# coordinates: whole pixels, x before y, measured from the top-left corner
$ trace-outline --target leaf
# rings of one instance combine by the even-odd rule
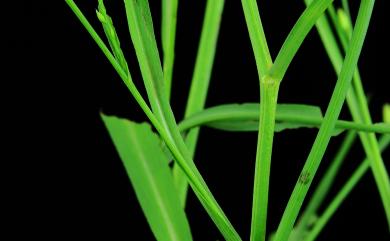
[[[192,240],[188,221],[182,208],[176,193],[166,155],[162,151],[159,138],[153,133],[150,126],[145,123],[139,124],[123,119],[102,115],[102,118],[107,128],[133,186],[138,200],[149,224],[157,240],[175,240],[179,241],[184,240]]]
[[[208,108],[189,117],[181,122],[179,126],[180,130],[183,131],[200,125],[204,125],[210,127],[227,131],[258,131],[258,122],[260,107],[258,103],[246,103],[244,104],[226,104]],[[275,132],[280,132],[288,129],[305,128],[319,128],[323,120],[323,116],[319,107],[315,106],[299,104],[278,104],[276,110],[276,119]],[[346,130],[352,130],[368,132],[386,133],[390,134],[390,125],[387,123],[380,123],[369,125],[340,120],[336,122],[336,128],[333,130],[332,135],[337,135]]]
[[[298,104],[278,104],[276,111],[276,119],[275,132],[279,132],[283,131],[287,129],[308,128],[315,128],[319,126],[316,122],[324,117],[319,107],[315,106]],[[258,116],[254,115],[255,118],[245,119],[229,120],[213,122],[207,123],[207,127],[208,126],[219,129],[231,131],[257,131],[259,126],[258,123]],[[260,108],[258,104],[254,104],[231,105],[232,111],[235,108],[243,108],[253,113],[258,113]]]
[[[322,113],[320,108],[316,106],[296,104],[278,104],[276,112],[276,121],[275,132],[279,132],[288,129],[294,129],[303,127],[310,128],[317,127],[311,122],[314,120],[322,119],[323,117]],[[289,119],[293,121],[297,120],[297,123],[286,121]],[[301,124],[298,120],[302,120]],[[283,119],[284,121],[279,121]],[[303,122],[306,121],[306,123]]]

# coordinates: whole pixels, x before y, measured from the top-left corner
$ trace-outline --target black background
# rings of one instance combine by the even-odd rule
[[[17,90],[6,99],[7,120],[11,121],[12,128],[4,127],[4,133],[10,133],[6,150],[12,153],[8,163],[15,164],[17,172],[10,177],[12,205],[9,223],[18,230],[12,234],[54,239],[62,237],[115,240],[154,240],[122,165],[99,117],[99,111],[126,117],[140,122],[146,119],[104,56],[63,1],[26,2],[18,5],[12,22],[16,24],[4,37],[8,42],[5,50],[11,50],[7,68],[11,73],[6,82]],[[253,173],[257,133],[227,133],[205,128],[201,132],[196,159],[197,166],[225,212],[244,240],[249,239]],[[226,0],[207,105],[237,102],[256,102],[259,98],[257,73],[240,1]],[[311,31],[291,65],[281,86],[279,101],[319,105],[325,112],[336,78],[316,31]],[[323,231],[318,240],[359,240],[363,237],[372,240],[388,240],[389,236],[382,205],[371,173],[367,173]],[[268,228],[269,232],[276,229],[287,201],[316,134],[316,130],[294,130],[275,135],[271,177]],[[381,121],[381,105],[388,100],[388,70],[386,30],[388,22],[386,1],[377,1],[372,21],[359,64],[366,92],[371,96],[370,108],[374,121]],[[202,23],[205,1],[180,1],[177,32],[176,60],[174,69],[172,107],[178,121],[182,118],[190,83]],[[260,1],[259,6],[272,57],[274,58],[288,33],[304,8],[303,1]],[[222,240],[221,236],[191,191],[186,210],[195,240]],[[105,1],[116,26],[134,79],[143,91],[138,66],[129,37],[122,1]],[[364,156],[361,145],[357,142],[345,164],[327,201],[334,195]],[[103,33],[95,16],[96,2],[79,0],[79,6],[97,29]],[[319,171],[320,176],[331,160],[342,137],[332,139]],[[160,1],[150,1],[155,24],[156,36],[160,36]],[[341,117],[346,119],[351,118],[344,107]],[[354,15],[357,11],[357,1],[352,8]]]

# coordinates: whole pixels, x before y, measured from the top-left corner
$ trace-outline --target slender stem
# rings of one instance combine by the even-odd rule
[[[288,67],[303,41],[312,27],[325,10],[332,2],[332,0],[316,0],[311,4],[310,4],[301,16],[289,34],[280,51],[275,61],[269,71],[267,71],[265,76],[259,78],[263,80],[277,83],[281,82]],[[349,83],[348,75],[350,71],[347,68],[345,79],[340,87],[341,93],[335,93],[333,102],[332,111],[326,116],[325,120],[329,121],[328,126],[325,123],[325,129],[323,126],[322,136],[319,141],[319,147],[326,149],[330,136],[338,115],[341,108],[342,102],[345,96],[341,98],[336,94],[343,94],[342,91],[348,91]],[[254,28],[253,27],[254,18],[246,17],[253,13],[256,6],[254,3],[249,9],[253,11],[247,11],[244,4],[248,1],[242,1],[246,18],[248,29],[250,31],[250,35],[254,51],[258,52],[260,59],[255,56],[259,74],[260,74],[262,70],[266,70],[270,65],[264,64],[267,59],[264,52],[260,47],[260,51],[256,51],[256,45],[262,47],[266,46],[265,38],[256,38],[256,35],[252,33]],[[252,230],[265,230],[265,228],[254,228],[253,220],[257,220],[252,218]],[[360,51],[361,46],[359,46],[357,51],[356,62]],[[302,202],[307,191],[302,191]],[[352,57],[351,65],[354,69],[354,63],[355,59]],[[259,234],[260,238],[265,239],[265,234]],[[265,226],[266,219],[259,223]],[[292,227],[287,227],[287,236]],[[257,236],[257,234],[251,234],[251,238]],[[322,157],[321,150],[317,153]],[[262,32],[262,27],[256,30]],[[257,22],[261,24],[259,16]],[[272,138],[270,143],[267,144],[272,146]],[[299,204],[296,211],[299,210],[300,204]],[[316,160],[315,154],[314,156],[313,160]],[[267,162],[271,160],[261,160]],[[269,119],[267,123],[272,122]],[[261,131],[261,125],[258,130]],[[315,164],[313,170],[316,170]],[[269,172],[269,170],[265,170],[265,172]],[[261,132],[258,137],[261,137]],[[257,157],[260,157],[257,152]],[[256,199],[256,192],[254,195]],[[333,107],[339,107],[338,109]],[[260,115],[260,121],[262,118]],[[260,145],[258,142],[258,148]],[[256,214],[258,211],[254,211]],[[296,217],[294,217],[294,222]]]
[[[283,44],[275,60],[274,64],[268,73],[271,77],[277,81],[282,81],[283,78],[291,62],[307,35],[314,25],[318,19],[333,1],[334,0],[314,0],[305,10],[296,23]]]
[[[177,18],[178,0],[163,0],[162,3],[162,26],[161,24],[162,43],[164,58],[163,64],[164,80],[166,88],[168,98],[170,98],[171,92],[172,80],[172,76],[174,63],[175,49],[174,51],[175,46],[175,42],[176,26]]]
[[[130,74],[125,72],[112,54],[99,36],[85,17],[73,0],[66,0],[66,2],[94,40],[107,58],[117,72],[136,100],[139,105],[168,146],[172,153],[178,161],[178,163],[183,163],[185,162],[184,158],[177,148],[174,143],[153,113],[152,112],[140,94],[133,82]],[[184,171],[187,175],[190,180],[192,180],[192,175],[188,174],[192,172],[186,165],[182,166]]]
[[[149,7],[147,0],[141,0],[137,1],[129,0],[125,0],[125,6],[129,29],[130,34],[140,66],[142,76],[153,112],[156,114],[172,141],[176,146],[185,161],[176,160],[179,166],[188,168],[190,170],[188,180],[195,194],[226,240],[240,240],[239,236],[219,205],[215,199],[195,165],[176,123],[175,119],[166,94],[164,83],[162,67],[161,67],[157,45],[154,34],[152,19]]]
[[[261,92],[260,113],[257,150],[256,155],[255,173],[253,190],[252,213],[251,240],[265,240],[267,215],[269,182],[272,150],[275,122],[275,118],[277,99],[279,84],[276,82],[261,81],[260,88]]]
[[[203,110],[206,100],[215,54],[217,46],[218,35],[224,6],[224,0],[220,0],[216,1],[212,0],[208,0],[206,6],[205,15],[195,66],[188,99],[185,112],[185,118],[198,112]],[[173,174],[175,185],[177,189],[180,201],[183,207],[185,206],[188,187],[188,183],[186,178],[179,166],[175,165],[173,167]],[[186,137],[185,142],[192,158],[195,154],[196,146],[199,134],[199,128],[191,129]]]
[[[241,2],[250,38],[250,39],[254,54],[259,78],[264,77],[272,66],[272,61],[267,42],[262,24],[261,19],[256,0],[242,0]]]
[[[389,176],[380,153],[378,142],[376,136],[371,133],[358,133],[367,156],[372,163],[371,164],[372,169],[375,179],[384,207],[388,224],[390,228],[390,181]],[[353,91],[350,91],[347,96],[347,100],[354,120],[360,123],[371,124],[372,122],[370,114],[359,71],[357,69],[354,74],[353,83]],[[336,18],[334,11],[331,11],[331,18],[336,29],[344,50],[347,50],[348,46],[348,42],[351,37],[352,27],[351,19],[348,15],[343,17],[343,25],[339,22],[340,18]]]
[[[260,84],[260,103],[259,124],[255,168],[252,208],[252,216],[250,241],[264,241],[266,236],[266,228],[268,201],[268,195],[270,171],[275,121],[276,108],[279,85],[279,83],[268,77],[267,74],[273,63],[269,51],[259,12],[257,4],[255,0],[243,0],[242,5],[255,58]]]
[[[309,228],[309,223],[311,218],[315,216],[319,208],[329,191],[340,168],[351,148],[357,136],[356,132],[350,131],[344,139],[343,144],[342,142],[341,147],[337,153],[335,158],[332,160],[331,164],[325,173],[309,202],[299,221],[296,228],[298,240],[302,237],[303,233]]]
[[[354,188],[364,175],[368,171],[370,167],[370,161],[367,157],[359,166],[345,184],[328,206],[323,213],[317,220],[313,228],[307,235],[304,241],[311,241],[315,240],[324,227],[345,199]],[[384,135],[379,141],[380,150],[383,152],[390,143],[390,135]]]
[[[340,17],[343,15],[337,13],[334,6],[332,4],[328,9],[329,14],[330,18],[334,24],[337,35],[339,38],[344,51],[347,49],[349,40],[351,36],[347,36],[347,34],[345,34],[345,29],[341,27],[340,21]],[[351,27],[351,32],[352,30],[352,25]]]
[[[275,241],[283,241],[288,239],[304,199],[324,154],[331,137],[331,133],[334,127],[349,88],[365,38],[372,13],[374,2],[373,0],[362,0],[356,24],[352,38],[351,43],[338,79],[322,124],[318,134],[305,164],[285,210],[280,223],[275,237]]]
[[[350,20],[351,18],[351,17],[349,5],[348,0],[342,0],[342,6],[344,10],[349,18]]]
[[[134,84],[130,72],[126,73],[110,51],[104,43],[104,42],[99,36],[84,15],[80,10],[73,0],[65,0],[78,19],[88,32],[111,64],[117,72],[139,105],[153,125],[158,129],[162,129],[162,127],[153,113],[143,98]]]
[[[241,239],[234,229],[218,204],[212,195],[193,162],[189,156],[184,143],[181,138],[180,133],[174,121],[173,114],[171,111],[166,112],[166,109],[169,108],[168,99],[166,98],[165,106],[161,106],[165,111],[159,111],[159,120],[151,111],[139,93],[131,79],[130,73],[126,74],[120,65],[82,13],[73,0],[66,0],[66,2],[90,34],[115,69],[145,113],[169,148],[178,164],[186,175],[190,184],[196,195],[212,219],[226,239],[234,241]],[[165,92],[159,91],[157,94],[165,96]],[[126,4],[135,4],[137,3],[127,1]],[[166,116],[163,114],[168,114],[168,121],[167,123]],[[161,119],[163,123],[159,123]]]

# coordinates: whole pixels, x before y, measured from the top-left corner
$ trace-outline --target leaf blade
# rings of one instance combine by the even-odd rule
[[[139,124],[115,117],[110,117],[102,114],[103,120],[124,165],[142,209],[151,228],[157,240],[192,240],[188,221],[178,199],[173,182],[169,167],[167,158],[160,147],[159,143],[159,139],[152,131],[149,125],[145,124]]]
[[[190,116],[182,121],[179,125],[180,130],[183,131],[202,125],[218,129],[229,131],[257,131],[260,107],[258,103],[246,103],[242,104],[230,104],[220,105],[208,108],[202,111]],[[319,107],[310,105],[298,104],[278,104],[276,110],[276,122],[275,131],[278,132],[288,129],[303,128],[319,128],[323,120],[323,116]],[[352,130],[364,132],[374,132],[386,134],[390,134],[390,124],[386,123],[377,123],[370,125],[340,120],[338,119],[333,135],[341,134],[340,133],[345,130]]]

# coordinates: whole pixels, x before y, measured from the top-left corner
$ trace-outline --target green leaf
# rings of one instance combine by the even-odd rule
[[[293,129],[305,127],[308,128],[317,127],[311,123],[310,124],[311,120],[322,119],[323,117],[320,107],[308,105],[292,104],[278,104],[276,111],[276,121],[275,132],[279,132],[288,129]],[[298,123],[282,121],[290,118],[291,120],[298,119],[307,120],[307,123]]]
[[[133,186],[138,200],[149,224],[157,240],[161,241],[165,240],[168,241],[175,240],[179,241],[186,240],[192,240],[188,221],[182,208],[176,193],[166,155],[162,151],[159,138],[153,133],[150,126],[145,123],[139,124],[123,119],[102,115],[102,118],[107,128]]]
[[[243,104],[226,104],[208,108],[189,117],[182,121],[179,125],[180,130],[182,131],[202,125],[227,131],[257,131],[260,107],[259,104],[253,103],[247,103]],[[299,104],[278,104],[276,110],[276,121],[275,132],[278,132],[289,129],[302,128],[319,128],[323,120],[323,116],[319,107],[315,106]],[[346,130],[353,130],[365,132],[375,132],[379,133],[390,134],[390,125],[386,123],[378,123],[371,125],[369,125],[340,120],[336,122],[336,127],[331,134],[337,135]]]

